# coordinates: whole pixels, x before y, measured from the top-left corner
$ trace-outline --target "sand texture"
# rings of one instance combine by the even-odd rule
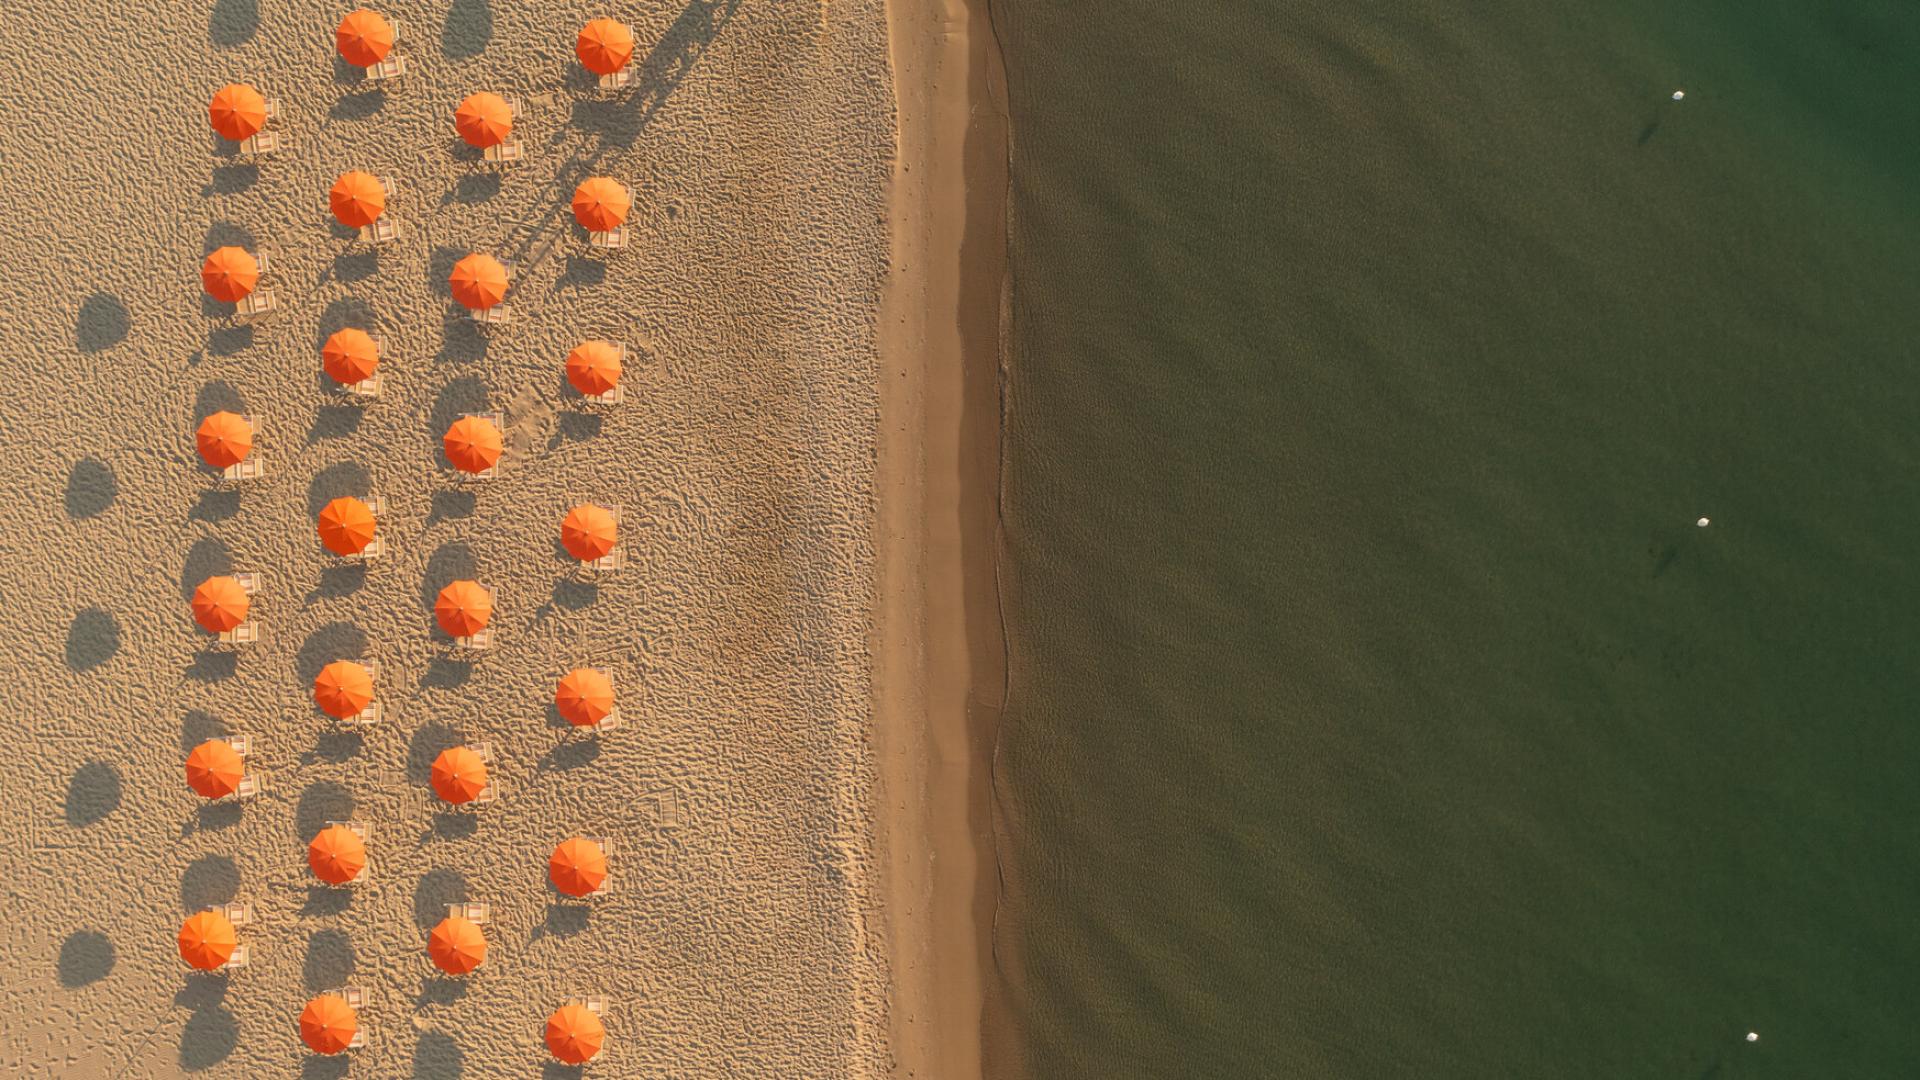
[[[17,11],[0,40],[0,208],[6,222],[0,278],[0,480],[14,521],[0,533],[4,924],[3,1072],[9,1076],[568,1077],[541,1045],[543,1017],[573,994],[610,995],[609,1045],[588,1076],[853,1078],[887,1073],[887,972],[872,865],[869,631],[872,600],[877,298],[886,267],[893,118],[880,0],[681,2],[613,9],[637,28],[636,86],[598,98],[572,57],[572,35],[601,5],[402,0],[391,5],[413,73],[388,91],[366,91],[330,48],[337,9],[281,1],[82,3]],[[173,938],[185,913],[233,898],[255,905],[251,968],[228,979],[188,974]],[[276,100],[291,153],[253,169],[208,131],[205,102],[227,80],[251,81]],[[528,160],[502,176],[452,145],[451,109],[480,88],[522,95]],[[221,653],[192,625],[185,598],[199,580],[230,569],[262,572],[260,644]],[[199,260],[226,242],[270,251],[281,311],[242,325],[200,295]],[[325,213],[328,183],[350,167],[395,178],[399,241],[375,254],[350,243]],[[184,786],[185,749],[220,732],[249,735],[265,794],[243,807],[206,806]],[[369,1045],[350,1061],[307,1056],[295,1024],[307,996],[345,983],[367,987]],[[445,277],[469,249],[517,259],[512,324],[486,334],[454,316]],[[387,558],[365,570],[342,568],[318,546],[313,515],[333,495],[383,495]],[[628,569],[588,583],[557,547],[562,513],[587,498],[623,506]],[[266,479],[220,486],[193,456],[192,425],[219,407],[258,417]],[[634,186],[632,246],[609,260],[591,256],[565,205],[577,181],[604,172]],[[315,710],[308,688],[328,660],[377,658],[386,720],[360,736]],[[476,662],[452,658],[429,610],[439,586],[468,576],[496,590],[496,647]],[[476,813],[442,813],[425,780],[438,750],[472,738],[492,743],[501,799]],[[320,381],[318,343],[344,324],[385,335],[384,394],[362,409]],[[435,978],[423,942],[447,901],[492,903],[488,964],[465,982]],[[614,894],[589,909],[560,903],[544,877],[551,846],[573,833],[613,837]],[[509,453],[496,480],[456,484],[439,458],[439,435],[456,415],[504,411]],[[574,734],[551,709],[554,680],[581,663],[611,669],[627,724],[599,738]],[[324,821],[352,817],[373,827],[368,883],[347,894],[317,886],[303,845]],[[588,408],[563,387],[564,352],[590,334],[630,346],[626,404]]]

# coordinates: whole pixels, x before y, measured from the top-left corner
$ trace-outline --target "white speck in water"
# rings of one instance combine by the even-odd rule
[[[1750,1031],[1746,1036],[1746,1041],[1749,1043],[1753,1043],[1758,1041],[1759,1037],[1758,1033]]]
[[[1672,100],[1677,101],[1683,100],[1685,96],[1684,90],[1675,90],[1672,95]]]
[[[1710,519],[1706,517],[1700,517],[1696,523],[1697,527],[1704,528],[1710,526]]]

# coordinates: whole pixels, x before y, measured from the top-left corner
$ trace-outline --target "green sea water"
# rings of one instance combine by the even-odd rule
[[[995,776],[1003,823],[999,1001],[1019,1032],[992,1070],[1051,1078],[1920,1078],[1920,5],[1910,0],[1486,0],[1482,2],[995,0],[1012,111],[1012,347],[1006,387],[1005,581],[1012,675]]]

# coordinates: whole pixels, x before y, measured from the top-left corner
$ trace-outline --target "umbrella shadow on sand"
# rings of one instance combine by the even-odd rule
[[[259,26],[258,0],[216,0],[209,15],[208,34],[210,42],[216,46],[229,47],[238,46],[252,39]]]
[[[454,1038],[442,1032],[429,1030],[421,1033],[416,1043],[413,1055],[412,1080],[460,1080],[463,1073],[463,1056]],[[423,988],[420,1004],[443,1003],[441,999],[429,996]],[[429,980],[430,984],[436,981],[454,982],[454,980]]]
[[[123,793],[123,784],[119,771],[108,763],[96,760],[85,763],[76,770],[69,784],[64,808],[66,824],[74,828],[83,828],[104,819],[119,807]]]
[[[64,494],[64,507],[69,518],[75,520],[97,516],[110,507],[118,493],[117,481],[112,468],[98,458],[89,457],[78,460],[71,468]]]
[[[77,349],[84,353],[98,352],[117,344],[126,339],[130,330],[130,315],[124,303],[114,294],[105,291],[92,294],[81,304],[76,315],[75,342]]]
[[[304,987],[308,993],[318,993],[347,986],[356,968],[355,956],[351,940],[344,932],[336,929],[317,930],[309,937],[303,968]]]
[[[183,873],[181,884],[181,901],[184,911],[189,914],[232,901],[238,893],[240,881],[239,869],[233,859],[224,855],[207,855],[194,860]]]
[[[57,964],[57,973],[60,986],[70,989],[90,984],[106,977],[111,971],[115,962],[115,951],[109,938],[104,933],[88,930],[79,930],[69,935],[63,942]]]
[[[121,640],[120,629],[114,616],[101,607],[91,607],[78,612],[70,625],[64,651],[66,664],[70,670],[77,672],[88,671],[100,667],[118,653]]]
[[[310,694],[314,679],[325,665],[337,660],[360,661],[364,659],[368,643],[366,632],[353,623],[335,621],[321,626],[308,635],[296,653],[296,676],[302,689]]]
[[[205,537],[196,541],[191,545],[182,565],[179,586],[182,600],[190,600],[197,587],[211,577],[231,575],[234,571],[234,565],[229,551],[224,543],[215,538]]]

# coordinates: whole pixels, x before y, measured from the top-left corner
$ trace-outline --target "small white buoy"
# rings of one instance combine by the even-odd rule
[[[1685,96],[1684,90],[1675,90],[1672,95],[1672,100],[1677,101],[1683,100]]]
[[[1746,1041],[1749,1043],[1753,1043],[1758,1041],[1759,1037],[1758,1033],[1750,1031],[1746,1036]]]
[[[1700,517],[1696,523],[1697,527],[1704,528],[1710,526],[1710,519],[1706,517]]]

